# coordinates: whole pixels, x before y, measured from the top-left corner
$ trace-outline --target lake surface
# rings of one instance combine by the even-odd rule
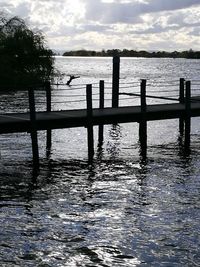
[[[31,136],[26,133],[8,134],[0,135],[0,267],[64,267],[87,267],[180,266],[200,266],[200,132],[200,118],[192,118],[191,147],[190,152],[184,150],[183,141],[179,133],[178,120],[148,122],[148,140],[147,161],[142,158],[138,136],[138,123],[133,123],[105,126],[105,135],[102,147],[98,147],[98,128],[94,126],[95,136],[95,148],[94,165],[88,166],[87,160],[87,130],[82,128],[53,130],[52,135],[52,149],[46,152],[46,131],[39,132],[40,171],[37,176],[32,170]],[[121,58],[120,92],[139,92],[140,79],[147,79],[147,94],[158,94],[178,98],[179,78],[184,78],[192,81],[192,93],[198,95],[200,86],[200,60],[168,59]],[[56,57],[56,67],[64,73],[63,81],[65,84],[70,74],[79,75],[80,79],[72,80],[71,87],[55,85],[52,92],[53,110],[85,107],[85,84],[92,83],[94,93],[94,106],[98,106],[98,80],[105,80],[106,106],[110,106],[111,92],[112,58],[70,58]],[[1,113],[15,110],[24,111],[28,109],[27,94],[18,92],[13,94],[1,96]],[[139,104],[139,99],[121,95],[120,105]],[[38,93],[38,109],[45,110],[44,94]],[[149,98],[148,103],[162,103],[156,99]]]

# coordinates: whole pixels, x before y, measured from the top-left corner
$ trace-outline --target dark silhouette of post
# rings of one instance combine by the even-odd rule
[[[141,155],[144,160],[146,160],[147,152],[147,129],[146,112],[146,80],[142,79],[144,80],[141,80],[141,88],[140,86],[141,92],[141,110],[142,118],[139,124],[139,137],[141,149]]]
[[[39,168],[39,156],[38,141],[36,125],[36,115],[35,104],[34,89],[32,88],[30,88],[28,92],[29,92],[29,100],[30,118],[30,130],[32,143],[32,147],[33,163],[33,168],[36,170],[40,169]]]
[[[191,123],[191,83],[190,81],[186,81],[186,86],[185,109],[185,149],[188,150],[189,150],[190,146],[190,139]]]
[[[47,112],[51,112],[51,86],[49,81],[48,80],[45,84],[46,94],[46,110]],[[51,155],[50,154],[51,147],[52,143],[52,130],[50,129],[48,129],[46,133],[47,134],[46,141],[46,148],[47,156]]]
[[[87,108],[87,128],[88,146],[88,160],[89,164],[92,163],[94,154],[94,140],[93,125],[92,118],[93,114],[92,101],[92,86],[93,85],[89,84],[86,86],[86,90]]]
[[[180,104],[184,104],[185,100],[184,92],[185,90],[184,86],[185,82],[184,78],[180,78],[179,91],[179,102]],[[179,130],[180,136],[183,136],[184,130],[184,117],[180,117],[179,120]]]
[[[104,109],[104,82],[102,79],[99,84],[99,109]],[[98,141],[98,146],[101,147],[103,142],[104,126],[105,125],[101,124],[99,126]]]
[[[113,59],[113,68],[112,85],[112,106],[113,108],[117,108],[119,105],[119,87],[120,71],[120,57],[118,56],[114,56]]]
[[[49,81],[45,82],[46,97],[46,108],[47,112],[51,112],[51,86]]]

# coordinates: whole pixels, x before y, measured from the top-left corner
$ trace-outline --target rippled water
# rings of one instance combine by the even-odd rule
[[[98,146],[97,137],[99,128],[95,127],[95,156],[93,165],[88,167],[87,158],[87,133],[84,128],[53,130],[53,144],[49,156],[46,152],[45,131],[39,132],[40,161],[41,165],[38,176],[32,170],[31,143],[29,134],[25,133],[0,135],[0,266],[7,267],[22,267],[37,266],[44,267],[65,266],[73,267],[77,266],[86,267],[105,266],[109,267],[158,266],[200,266],[200,241],[199,237],[200,203],[200,138],[199,118],[192,118],[191,150],[186,152],[181,138],[178,131],[178,120],[161,121],[148,123],[148,149],[146,162],[141,156],[138,138],[138,125],[134,123],[106,126],[104,142],[102,148]],[[123,59],[122,64],[124,80],[135,80],[140,78],[140,69],[142,78],[153,78],[157,77],[175,79],[174,68],[177,68],[178,77],[197,78],[199,61],[185,60],[140,59],[130,60]],[[111,65],[111,59],[65,59],[61,58],[57,60],[57,66],[68,73],[81,74],[81,78],[75,82],[80,83],[96,82],[100,79],[110,80]],[[11,109],[13,103],[16,109],[17,100],[13,96],[2,96],[2,110]],[[148,69],[151,61],[152,68]],[[95,69],[98,62],[99,68]]]

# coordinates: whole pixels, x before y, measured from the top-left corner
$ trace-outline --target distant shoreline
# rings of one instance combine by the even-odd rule
[[[196,59],[200,59],[200,51],[193,51],[192,49],[185,51],[177,52],[179,51],[168,52],[164,51],[150,52],[142,50],[138,51],[133,50],[129,50],[123,49],[125,50],[112,49],[114,50],[104,50],[100,51],[86,50],[77,50],[64,52],[62,55],[67,57],[71,56],[76,57],[112,57],[118,55],[116,56],[125,57],[134,57],[155,58],[177,58]]]

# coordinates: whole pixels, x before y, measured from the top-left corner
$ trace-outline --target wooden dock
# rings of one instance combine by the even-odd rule
[[[39,168],[39,154],[37,132],[41,130],[47,130],[47,148],[50,149],[51,145],[51,130],[56,129],[79,127],[86,127],[88,135],[88,159],[90,164],[92,162],[94,153],[94,141],[93,126],[99,126],[99,143],[102,144],[104,132],[103,126],[107,124],[112,124],[136,122],[139,123],[139,138],[141,146],[142,156],[145,160],[147,151],[147,122],[156,120],[179,119],[179,127],[180,135],[184,137],[184,143],[187,150],[190,146],[190,139],[191,117],[195,117],[200,116],[200,100],[197,95],[195,98],[191,96],[191,82],[181,78],[178,90],[180,96],[176,99],[166,97],[152,96],[153,98],[165,100],[175,100],[176,103],[160,104],[147,105],[146,100],[150,96],[146,94],[146,80],[141,80],[139,94],[131,93],[125,93],[127,95],[132,95],[140,97],[140,106],[119,106],[119,95],[124,93],[119,92],[119,59],[114,58],[113,63],[112,103],[112,107],[104,107],[104,81],[100,81],[99,86],[99,108],[93,108],[92,85],[88,84],[86,87],[86,109],[76,109],[70,110],[52,111],[51,107],[52,103],[51,86],[49,82],[45,83],[46,99],[46,111],[42,111],[37,112],[35,106],[35,101],[34,88],[29,88],[29,112],[25,113],[8,113],[0,114],[0,134],[20,132],[26,132],[31,133],[33,158],[33,164],[35,168]]]
[[[74,110],[43,112],[37,112],[36,117],[35,130],[45,130],[66,128],[79,127],[88,127],[87,109],[80,109],[78,110]],[[92,110],[92,125],[101,125],[121,123],[136,122],[140,123],[143,117],[143,114],[140,106],[127,106],[129,107],[107,108],[102,109],[96,108]],[[167,104],[151,105],[147,106],[146,111],[145,120],[148,121],[182,118],[186,117],[186,111],[185,104],[177,103],[175,104]],[[0,133],[29,132],[31,131],[31,124],[30,113],[11,113],[7,114],[0,114]],[[190,114],[191,117],[195,117],[200,116],[200,102],[195,103],[191,103]]]

